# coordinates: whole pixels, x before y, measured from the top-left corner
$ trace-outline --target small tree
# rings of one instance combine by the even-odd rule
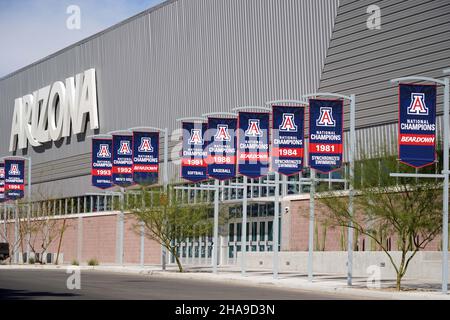
[[[360,234],[371,238],[388,257],[396,272],[396,288],[401,291],[401,282],[411,261],[419,250],[423,249],[438,235],[442,228],[442,186],[439,181],[432,180],[409,178],[394,178],[389,176],[391,172],[412,172],[412,168],[399,164],[395,157],[387,156],[384,151],[382,156],[375,159],[365,159],[360,162],[355,171],[354,182],[356,193],[354,204],[354,213],[352,217],[348,210],[348,196],[339,191],[321,193],[318,197],[320,202],[327,206],[326,214],[328,219],[333,225],[346,227],[350,226]],[[385,239],[391,237],[396,237],[399,250],[401,254],[400,262],[395,260]]]
[[[143,222],[145,229],[145,233],[147,237],[157,242],[167,249],[175,258],[179,271],[183,273],[183,267],[179,258],[179,245],[188,238],[210,235],[212,231],[211,207],[206,204],[186,204],[176,197],[174,191],[169,189],[169,192],[164,192],[158,189],[154,190],[150,190],[142,189],[137,196],[131,197],[127,202],[126,209],[141,222]]]

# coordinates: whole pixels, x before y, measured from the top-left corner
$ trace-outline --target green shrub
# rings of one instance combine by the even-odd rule
[[[75,260],[72,260],[71,264],[75,266],[79,266],[79,264],[78,260],[74,259]]]
[[[33,257],[30,257],[28,261],[29,264],[35,264],[36,261],[35,260]]]
[[[89,260],[88,261],[88,265],[91,266],[95,266],[99,265],[99,263],[97,259],[93,258]]]

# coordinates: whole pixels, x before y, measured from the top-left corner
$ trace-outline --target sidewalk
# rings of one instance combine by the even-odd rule
[[[367,289],[366,278],[354,278],[352,287],[346,286],[346,276],[326,275],[315,275],[313,282],[309,282],[305,274],[285,272],[279,274],[278,279],[274,279],[271,270],[248,270],[243,277],[240,270],[237,266],[229,266],[219,267],[217,275],[212,273],[212,268],[207,266],[186,266],[184,274],[177,272],[177,267],[169,266],[166,271],[162,271],[160,266],[140,266],[132,265],[128,266],[106,265],[99,266],[80,266],[81,270],[94,270],[108,272],[126,273],[175,278],[179,278],[206,281],[231,282],[256,286],[275,286],[281,288],[297,289],[305,291],[329,293],[341,293],[347,296],[363,297],[370,299],[418,300],[450,300],[450,295],[443,295],[440,291],[441,285],[437,283],[411,280],[404,280],[402,287],[406,290],[398,293],[395,289],[395,280],[382,280],[381,289]],[[53,265],[0,265],[0,270],[5,269],[64,269],[76,266],[66,265],[57,266]]]

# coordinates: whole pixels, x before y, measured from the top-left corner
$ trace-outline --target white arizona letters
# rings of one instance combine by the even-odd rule
[[[37,147],[45,143],[51,141],[57,141],[72,134],[78,134],[84,132],[89,114],[90,130],[99,129],[96,83],[95,69],[90,69],[82,73],[78,74],[74,77],[66,78],[65,83],[57,80],[52,86],[47,86],[15,100],[11,131],[9,152],[13,152],[17,149],[26,149],[29,143],[32,147]]]

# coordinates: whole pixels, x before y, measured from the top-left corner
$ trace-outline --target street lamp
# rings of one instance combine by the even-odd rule
[[[168,157],[169,159],[168,150],[168,143],[169,145],[168,138],[169,140],[168,133],[168,128],[164,128],[164,129],[156,127],[148,126],[142,127],[134,127],[127,130],[132,133],[139,131],[142,132],[152,132],[156,131],[164,134],[164,151],[163,174],[163,189],[166,193],[168,189]],[[140,227],[140,249],[141,253],[140,258],[140,263],[142,267],[144,264],[144,254],[145,232],[144,224],[141,220]],[[161,256],[162,264],[162,270],[166,270],[166,249],[162,246]],[[158,154],[159,157],[159,151]]]
[[[394,173],[390,175],[393,177],[404,177],[427,178],[444,178],[443,193],[443,224],[442,247],[442,293],[447,294],[448,288],[448,215],[449,185],[449,138],[450,130],[449,126],[450,96],[450,78],[444,78],[444,80],[420,76],[411,76],[409,77],[404,77],[391,80],[390,83],[395,84],[406,81],[414,82],[417,81],[423,81],[436,83],[444,86],[444,112],[443,116],[444,128],[444,155],[444,166],[442,174],[435,175],[414,173],[416,174]],[[443,70],[444,74],[450,73],[450,69]]]
[[[5,156],[0,158],[0,161],[9,160],[19,160],[28,161],[28,184],[27,197],[28,203],[27,218],[28,224],[31,216],[31,188],[32,184],[31,179],[31,172],[32,162],[31,157],[13,156]],[[16,204],[15,235],[15,240],[16,246],[18,241],[18,226],[17,222],[18,216],[18,205],[16,200]],[[30,244],[31,234],[27,232],[27,260],[29,260],[30,248]],[[17,264],[18,262],[18,253],[15,247],[14,249],[15,255],[14,259]]]
[[[303,98],[325,97],[338,98],[350,101],[350,138],[349,161],[350,165],[349,180],[349,204],[348,209],[349,213],[353,218],[354,182],[354,166],[356,138],[355,127],[355,120],[356,98],[355,94],[351,94],[350,96],[339,94],[325,92],[327,93],[316,93],[304,95]],[[349,221],[348,234],[348,242],[347,246],[348,251],[347,274],[347,285],[352,286],[353,254],[353,234],[352,221]],[[312,270],[313,248],[314,217],[314,204],[310,209],[309,240],[308,271],[308,279],[312,282],[313,274]],[[311,169],[311,197],[314,197],[315,187],[314,182],[315,176],[315,172]]]
[[[275,184],[274,207],[274,223],[273,228],[274,232],[273,259],[272,267],[273,271],[273,278],[276,279],[278,278],[279,266],[279,259],[278,255],[279,251],[279,218],[280,214],[279,210],[280,208],[279,185],[279,173],[275,172]],[[278,100],[266,102],[266,105],[270,106],[286,104],[308,105],[308,102],[297,100],[290,100],[284,99],[286,100]],[[273,127],[272,130],[276,130]]]
[[[242,241],[241,242],[241,272],[242,276],[245,276],[246,270],[246,262],[245,260],[246,256],[247,234],[247,202],[248,204],[247,195],[247,191],[248,193],[247,186],[248,182],[247,176],[243,175],[243,202],[242,219],[241,237]],[[270,112],[270,108],[258,106],[242,106],[231,109],[236,112],[247,110],[257,110],[261,111]],[[239,167],[239,162],[238,165]]]
[[[212,256],[212,260],[213,273],[217,273],[219,246],[218,248],[219,240],[218,232],[219,216],[219,180],[214,178],[214,222],[213,235],[214,239]],[[225,112],[213,112],[211,113],[206,113],[201,116],[205,118],[210,117],[223,117],[228,116],[235,117],[239,116],[235,113]]]

